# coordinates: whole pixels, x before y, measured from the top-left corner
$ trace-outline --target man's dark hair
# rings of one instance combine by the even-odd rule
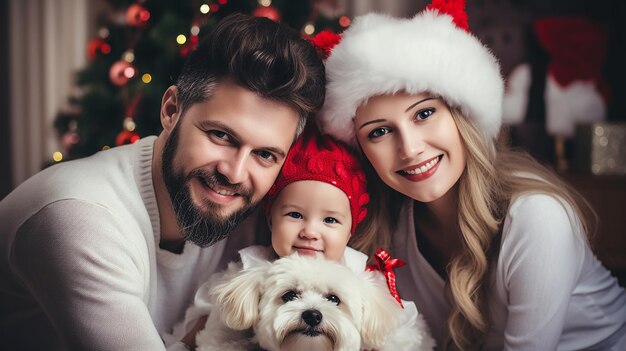
[[[242,14],[234,14],[226,17],[219,22],[209,35],[202,40],[197,49],[190,54],[182,69],[177,81],[178,97],[181,108],[181,116],[193,104],[205,101],[210,98],[219,82],[225,79],[230,79],[236,84],[246,88],[264,98],[284,103],[298,111],[300,118],[297,135],[301,132],[308,116],[320,109],[323,103],[325,94],[325,72],[323,63],[313,46],[290,27],[261,17],[254,17]]]

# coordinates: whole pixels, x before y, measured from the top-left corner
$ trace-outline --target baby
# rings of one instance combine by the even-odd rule
[[[366,217],[369,198],[366,187],[365,176],[357,159],[344,145],[329,138],[319,135],[315,129],[308,128],[297,141],[288,154],[280,174],[264,200],[263,206],[271,233],[271,247],[259,246],[250,246],[239,251],[241,262],[230,264],[227,277],[232,277],[234,272],[244,271],[265,265],[280,258],[292,255],[315,257],[338,262],[357,274],[366,270],[368,257],[364,254],[347,246],[348,242],[358,225]],[[390,284],[389,289],[404,309],[399,314],[403,324],[414,326],[427,334],[426,326],[413,303],[400,300],[395,291],[395,287]],[[211,290],[219,279],[212,279],[198,290],[195,301],[196,306],[211,306],[214,302],[210,299]],[[428,335],[423,342],[424,349],[431,349],[434,344]],[[214,328],[215,318],[209,318],[205,331]],[[197,335],[201,347],[203,335],[207,333],[202,331]],[[384,285],[386,280],[380,275],[379,282]],[[188,313],[188,317],[193,317],[193,313]]]
[[[366,255],[348,247],[347,244],[358,224],[366,217],[369,198],[366,188],[365,177],[356,158],[344,145],[319,135],[311,128],[298,140],[289,153],[280,174],[265,198],[264,207],[271,232],[272,247],[267,249],[268,258],[284,257],[297,252],[301,255],[314,256],[322,256],[328,259],[341,262],[355,270],[364,270],[367,259]]]

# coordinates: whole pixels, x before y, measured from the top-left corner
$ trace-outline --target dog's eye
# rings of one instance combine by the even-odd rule
[[[341,303],[340,299],[335,295],[329,295],[325,298],[329,301],[338,305]]]
[[[298,294],[295,292],[291,290],[286,292],[281,297],[284,302],[287,302],[292,301],[298,298]]]

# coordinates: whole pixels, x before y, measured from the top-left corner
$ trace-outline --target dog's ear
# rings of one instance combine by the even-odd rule
[[[211,295],[217,306],[220,308],[223,321],[232,329],[241,330],[251,328],[258,321],[259,311],[259,304],[261,293],[261,284],[270,265],[270,264],[242,270],[235,274],[226,276],[224,280],[211,289]]]
[[[362,279],[364,286],[362,287],[363,311],[363,318],[360,332],[363,343],[371,348],[378,349],[381,347],[397,323],[402,310],[398,302],[391,296],[385,280],[382,274],[377,271],[367,271],[363,273],[364,279]]]

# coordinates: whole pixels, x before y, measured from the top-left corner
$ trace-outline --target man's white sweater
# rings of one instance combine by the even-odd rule
[[[258,222],[256,213],[247,220],[228,238],[205,250],[187,242],[181,255],[159,249],[160,225],[151,171],[155,137],[147,137],[134,144],[111,149],[87,158],[63,163],[46,169],[25,182],[0,202],[0,299],[2,303],[0,349],[37,349],[54,350],[63,348],[101,350],[160,350],[180,339],[183,335],[171,335],[172,327],[181,320],[197,289],[212,273],[224,269],[229,261],[236,259],[238,250],[253,243]]]

